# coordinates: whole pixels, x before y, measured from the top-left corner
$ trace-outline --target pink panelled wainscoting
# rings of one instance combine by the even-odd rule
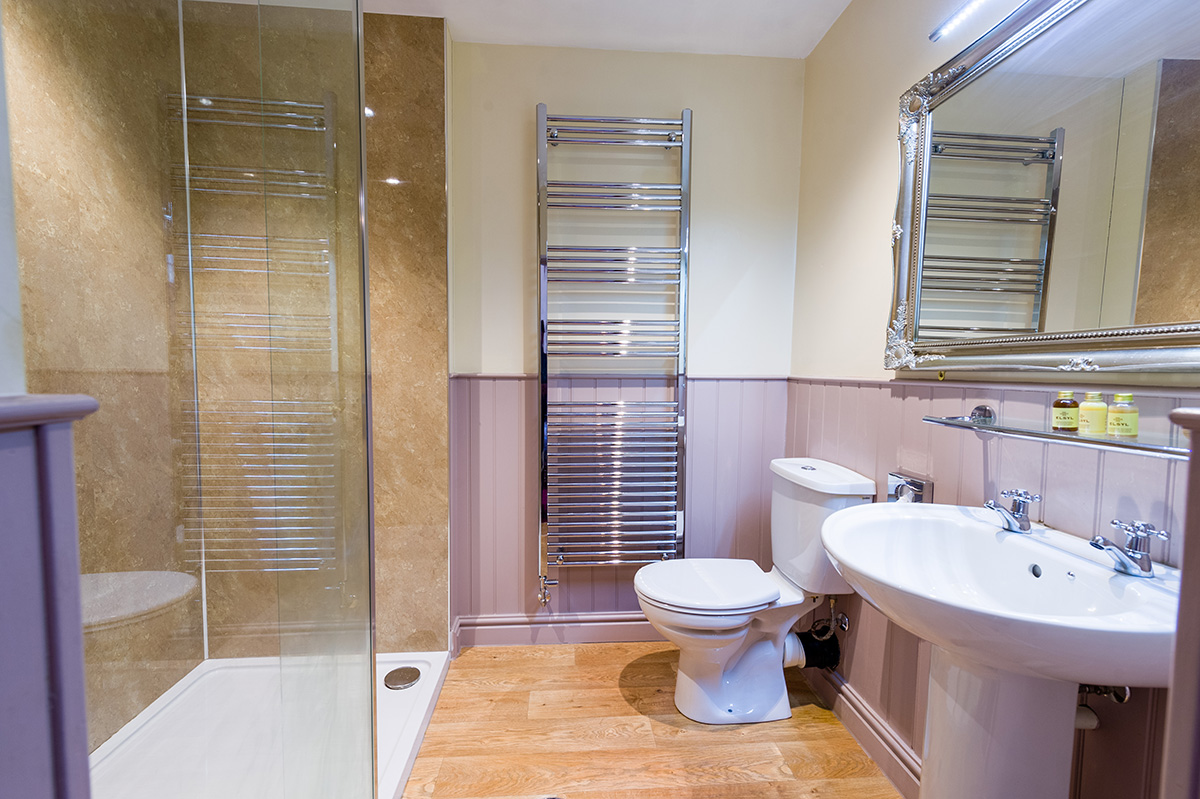
[[[1137,518],[1181,534],[1187,464],[1178,461],[982,435],[922,423],[924,415],[962,415],[981,402],[992,405],[1004,418],[1043,419],[1058,386],[934,382],[732,378],[689,380],[685,529],[689,557],[745,557],[769,565],[770,459],[785,456],[816,456],[845,465],[875,479],[882,499],[888,472],[898,468],[933,480],[935,502],[978,505],[1009,487],[1025,488],[1046,498],[1032,509],[1042,522],[1082,536],[1108,532],[1108,520]],[[638,608],[631,586],[633,569],[560,569],[549,607],[542,608],[537,601],[538,449],[537,378],[526,376],[459,375],[451,378],[451,612],[453,646],[656,639]],[[837,600],[853,624],[842,637],[843,661],[837,672],[809,672],[810,680],[907,798],[916,798],[923,742],[929,645],[892,624],[855,596]],[[1101,718],[1100,729],[1078,734],[1072,799],[1153,799],[1157,794],[1167,691],[1134,689],[1132,702],[1122,706],[1094,696],[1089,703]],[[1200,405],[1200,391],[1134,389],[1145,430],[1169,429],[1166,415],[1172,407]],[[573,381],[572,398],[654,398],[666,388],[651,381]],[[1182,534],[1155,551],[1156,560],[1181,563]],[[551,385],[552,396],[563,399],[565,388]],[[1083,389],[1064,374],[1063,387]],[[1118,386],[1094,386],[1110,394]]]
[[[620,640],[653,640],[659,637],[642,616],[631,586],[635,567],[559,569],[552,576],[560,580],[547,607],[540,607],[537,597],[538,469],[538,379],[526,376],[504,377],[461,375],[451,377],[451,598],[452,638],[456,646]],[[786,379],[689,379],[687,401],[686,554],[691,557],[743,557],[769,564],[769,459],[784,456],[788,388]],[[670,395],[664,381],[599,378],[549,386],[550,399],[654,399]]]
[[[947,416],[967,414],[976,404],[988,403],[1004,418],[1043,420],[1058,388],[1084,389],[1065,374],[1062,387],[915,381],[840,381],[792,379],[788,389],[787,454],[812,456],[838,462],[876,479],[882,501],[888,472],[898,468],[934,481],[934,502],[979,505],[1005,488],[1024,488],[1045,498],[1031,510],[1041,522],[1082,536],[1109,534],[1108,520],[1138,518],[1177,533],[1170,545],[1161,544],[1153,557],[1174,565],[1181,564],[1186,462],[976,434],[921,422],[925,415]],[[809,679],[907,798],[916,798],[924,731],[929,645],[896,626],[856,596],[838,598],[838,608],[851,618],[851,630],[842,636],[843,661],[835,673],[808,670]],[[1157,798],[1167,691],[1134,688],[1132,701],[1123,706],[1095,696],[1088,702],[1102,720],[1099,730],[1077,733],[1072,799],[1153,799]],[[1200,405],[1200,391],[1132,389],[1141,411],[1143,430],[1169,430],[1167,414],[1174,407]],[[1110,394],[1118,386],[1093,386]]]

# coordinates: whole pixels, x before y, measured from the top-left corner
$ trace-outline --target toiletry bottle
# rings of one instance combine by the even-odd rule
[[[1109,408],[1107,422],[1107,435],[1129,438],[1137,438],[1139,430],[1139,412],[1131,393],[1114,393],[1113,403]]]
[[[1106,435],[1107,431],[1107,423],[1108,407],[1104,400],[1101,392],[1086,392],[1084,401],[1080,403],[1079,416],[1079,426],[1078,431],[1080,435],[1099,437]]]
[[[1052,430],[1064,432],[1075,432],[1079,430],[1080,410],[1080,405],[1074,398],[1074,391],[1058,391],[1058,398],[1052,403]]]

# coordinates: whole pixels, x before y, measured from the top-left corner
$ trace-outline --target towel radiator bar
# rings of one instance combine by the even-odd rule
[[[538,597],[543,606],[550,600],[551,569],[642,564],[680,556],[683,543],[683,491],[690,175],[691,111],[685,109],[677,119],[549,115],[543,103],[537,107],[541,426],[541,500]],[[599,376],[615,380],[647,380],[664,384],[664,396],[604,400],[579,388]],[[587,157],[573,161],[567,153],[586,149]]]
[[[1064,132],[1061,127],[1045,137],[933,130],[930,160],[967,161],[976,181],[982,173],[1008,190],[991,195],[930,189],[924,213],[927,247],[932,250],[941,235],[955,252],[925,252],[920,264],[916,338],[926,341],[1042,332],[1045,325],[1046,291],[1057,212]],[[1036,196],[1026,196],[1012,188],[1010,181],[1038,184]],[[937,170],[936,179],[954,184],[954,167],[947,163]],[[1044,179],[1013,170],[1046,167]]]

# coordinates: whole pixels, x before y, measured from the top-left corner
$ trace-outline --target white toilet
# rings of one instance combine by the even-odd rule
[[[841,466],[809,457],[772,460],[773,484],[771,514],[772,571],[764,573],[754,561],[733,559],[678,559],[646,565],[635,574],[634,586],[644,615],[661,634],[681,649],[674,704],[683,715],[700,722],[714,724],[758,722],[788,718],[791,714],[783,672],[785,665],[804,665],[804,653],[798,637],[789,631],[799,618],[814,608],[822,595],[854,593],[829,562],[819,537],[824,519],[839,509],[873,501],[876,486],[872,480]]]

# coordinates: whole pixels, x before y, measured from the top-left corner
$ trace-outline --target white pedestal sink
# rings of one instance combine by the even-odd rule
[[[1030,535],[1003,531],[998,513],[982,508],[894,503],[858,506],[835,513],[823,525],[822,542],[839,572],[858,593],[897,624],[933,644],[920,798],[925,799],[1065,799],[1068,795],[1077,684],[1160,687],[1168,685],[1179,593],[1179,571],[1156,564],[1154,578],[1138,578],[1116,573],[1108,556],[1076,536],[1035,525]]]

